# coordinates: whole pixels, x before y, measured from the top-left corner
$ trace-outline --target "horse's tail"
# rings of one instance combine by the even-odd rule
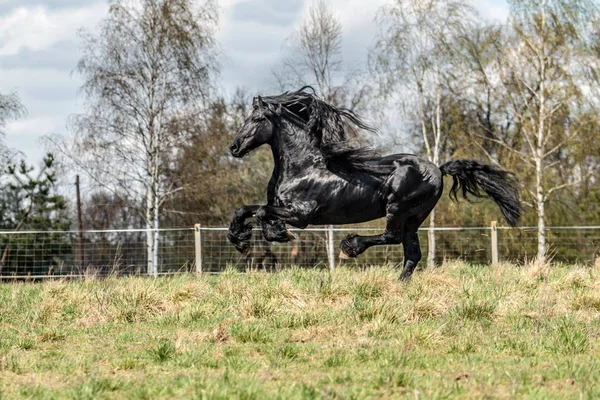
[[[457,202],[457,194],[460,190],[464,198],[468,200],[468,194],[481,198],[491,198],[499,207],[506,221],[512,226],[516,226],[521,215],[522,209],[520,198],[519,183],[514,173],[500,169],[471,160],[455,160],[443,164],[440,168],[443,174],[452,176],[453,180],[453,185],[450,191],[450,197]]]

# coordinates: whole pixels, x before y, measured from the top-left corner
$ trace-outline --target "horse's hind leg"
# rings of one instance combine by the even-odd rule
[[[279,263],[277,256],[273,252],[271,248],[271,244],[263,237],[261,243],[262,253],[263,251],[262,264],[263,268],[267,271],[273,272],[276,271]]]
[[[400,279],[406,281],[410,279],[416,267],[422,256],[421,252],[420,247],[418,236],[416,231],[408,231],[404,233],[403,241],[404,255],[404,263],[403,270],[400,276]]]
[[[246,266],[247,270],[262,269],[266,271],[271,271],[271,272],[276,270],[279,262],[275,253],[272,251],[270,243],[263,238],[258,249],[256,248],[248,250],[245,254],[246,256]]]
[[[424,214],[411,216],[405,219],[403,215],[396,215],[388,219],[386,230],[383,234],[372,236],[360,236],[353,234],[349,235],[341,244],[342,251],[341,258],[348,257],[356,257],[370,247],[376,245],[398,244],[402,243],[404,251],[404,260],[403,269],[399,279],[404,280],[409,280],[422,257],[417,230],[430,212]]]
[[[339,257],[356,257],[370,247],[375,245],[404,244],[405,258],[402,279],[408,279],[421,259],[418,237],[416,233],[418,228],[427,217],[437,202],[441,194],[441,187],[422,186],[409,195],[390,203],[387,208],[386,225],[386,230],[382,235],[368,236],[359,236],[355,234],[348,235],[341,244],[342,252]]]
[[[341,242],[340,246],[341,250],[340,254],[340,258],[344,259],[357,257],[370,247],[380,245],[400,244],[402,240],[402,232],[400,229],[392,230],[386,230],[386,231],[380,235],[366,236],[360,236],[356,234],[350,234]]]
[[[403,224],[408,214],[396,213],[397,207],[393,206],[389,206],[387,211],[386,222],[386,229],[382,234],[370,236],[362,236],[355,234],[349,234],[340,244],[341,251],[340,258],[344,259],[352,257],[353,258],[361,254],[369,248],[378,245],[396,245],[401,243],[403,238]]]
[[[424,196],[431,201],[432,196],[424,189],[414,191],[408,195],[403,195],[401,199],[392,198],[392,201],[386,206],[386,228],[383,234],[371,236],[361,236],[354,234],[348,235],[342,242],[340,246],[342,251],[340,254],[340,258],[356,257],[362,253],[370,247],[378,245],[396,245],[402,243],[404,239],[404,226],[406,221],[420,211],[422,211],[422,200]]]
[[[403,236],[404,261],[403,270],[400,276],[400,280],[409,281],[417,265],[422,257],[419,240],[417,232],[419,227],[426,219],[430,212],[431,211],[408,218],[405,224],[405,230]]]

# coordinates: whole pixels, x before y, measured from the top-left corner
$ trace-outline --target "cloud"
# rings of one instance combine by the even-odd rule
[[[54,69],[32,68],[15,68],[17,69],[3,70],[0,76],[0,86],[3,92],[17,91],[32,117],[39,112],[43,112],[55,113],[59,104],[67,101],[70,109],[75,104],[77,88],[81,82],[76,78],[72,78],[69,71],[58,70]]]
[[[476,8],[478,9],[482,17],[487,20],[501,22],[501,23],[506,22],[509,13],[509,9],[507,4],[505,0],[477,0],[475,3]]]
[[[28,136],[32,136],[36,138],[40,133],[44,133],[56,126],[56,120],[49,117],[40,117],[36,118],[31,118],[23,120],[13,121],[8,124],[8,126],[10,133],[7,137],[17,137],[24,138]]]
[[[253,92],[265,93],[275,89],[276,85],[271,71],[282,62],[282,45],[285,39],[298,29],[302,21],[308,14],[309,7],[314,3],[310,0],[302,1],[257,0],[241,1],[230,0],[221,21],[221,28],[219,39],[228,59],[222,72],[223,84],[227,91],[231,92],[237,87],[244,87]],[[353,67],[366,63],[368,50],[378,30],[374,23],[376,12],[387,0],[330,0],[328,4],[343,25],[343,59]]]
[[[0,17],[0,56],[15,55],[26,49],[33,51],[38,51],[46,49],[58,42],[73,40],[76,36],[76,32],[82,25],[93,26],[106,14],[107,6],[104,2],[95,2],[84,7],[52,10],[45,6],[19,7],[11,10],[5,15]]]
[[[8,126],[5,142],[26,152],[31,161],[44,155],[37,139],[44,134],[64,132],[68,116],[82,111],[82,99],[77,99],[77,90],[81,83],[78,77],[70,77],[80,56],[76,31],[80,28],[93,29],[99,21],[107,15],[108,3],[104,0],[0,0],[0,92],[18,91],[29,112],[28,116]],[[230,94],[237,87],[245,87],[253,93],[270,93],[277,88],[271,71],[281,63],[283,41],[293,33],[307,14],[313,0],[219,0],[222,13],[217,38],[226,57],[223,62],[222,87]],[[364,66],[368,52],[379,29],[373,21],[379,8],[392,0],[328,0],[328,4],[343,24],[343,58],[352,67]],[[485,18],[505,20],[508,13],[505,0],[476,0],[475,4]]]
[[[93,28],[106,13],[107,6],[105,1],[90,2],[81,8],[81,1],[62,1],[46,2],[42,5],[33,1],[1,1],[0,10],[16,5],[0,15],[0,91],[6,92],[17,91],[29,113],[26,117],[8,124],[4,141],[8,147],[22,151],[31,163],[44,157],[45,150],[39,140],[44,135],[51,133],[63,133],[66,129],[66,121],[71,114],[80,112],[81,104],[77,102],[77,90],[80,85],[79,79],[70,76],[80,56],[78,49],[77,30],[82,27]]]
[[[280,57],[282,40],[289,35],[302,10],[303,0],[294,0],[289,2],[283,2],[276,0],[228,0],[221,5],[223,12],[220,23],[220,29],[217,36],[226,59],[223,64],[222,77],[222,84],[226,93],[232,93],[238,87],[244,87],[252,91],[262,91],[268,86],[272,85],[271,69],[275,66]]]
[[[298,12],[301,10],[304,4],[304,0],[288,0],[284,1],[276,0],[249,0],[232,5],[231,14],[234,20],[243,22],[250,21],[264,25],[268,25],[287,26],[294,22]]]
[[[56,69],[66,71],[71,71],[76,65],[80,56],[78,49],[78,43],[74,41],[62,41],[54,43],[46,48],[41,50],[32,50],[26,47],[21,49],[18,53],[9,55],[0,56],[0,66],[5,70],[22,68],[35,69]]]
[[[7,124],[7,134],[3,140],[9,148],[18,150],[23,152],[29,163],[35,163],[42,158],[47,153],[40,141],[42,136],[50,132],[57,131],[64,122],[62,115],[53,117],[45,116],[33,118],[22,119],[17,121],[13,121]]]
[[[70,7],[81,6],[82,2],[81,0],[0,0],[0,11],[4,8],[8,9],[18,7],[44,6],[50,9],[54,9]]]
[[[22,151],[30,162],[38,161],[45,154],[45,150],[39,141],[42,136],[53,133],[66,133],[66,121],[71,114],[80,112],[82,104],[77,101],[77,91],[80,84],[79,79],[70,77],[69,70],[35,68],[18,68],[3,70],[0,74],[0,87],[3,92],[17,91],[28,112],[27,116],[16,121],[9,122],[5,130],[6,134],[3,140],[8,147]]]

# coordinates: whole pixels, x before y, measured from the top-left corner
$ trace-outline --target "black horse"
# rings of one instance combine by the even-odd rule
[[[354,224],[386,217],[386,228],[382,234],[371,236],[348,235],[342,242],[340,257],[356,257],[373,245],[403,244],[405,260],[400,279],[409,279],[421,257],[417,230],[431,212],[442,195],[444,174],[454,178],[450,195],[455,201],[459,192],[466,198],[468,194],[478,197],[489,197],[496,202],[508,223],[514,227],[521,214],[518,184],[515,174],[470,160],[454,160],[439,166],[417,156],[408,154],[398,154],[381,157],[360,144],[356,137],[357,129],[375,131],[353,112],[335,107],[317,98],[309,86],[296,91],[254,99],[252,112],[229,147],[233,157],[242,157],[263,144],[269,144],[274,158],[274,170],[267,189],[267,205],[245,205],[235,211],[227,237],[242,254],[249,253],[252,225],[245,222],[254,215],[266,241],[287,242],[295,237],[286,229],[286,223],[298,228],[304,228],[311,224]]]

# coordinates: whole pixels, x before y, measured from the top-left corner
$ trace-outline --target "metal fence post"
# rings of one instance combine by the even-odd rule
[[[195,255],[196,273],[202,273],[202,235],[201,224],[195,224],[194,228],[195,246]]]
[[[495,221],[491,221],[491,245],[492,261],[492,265],[496,267],[499,263],[498,248],[498,243],[497,222]]]
[[[329,225],[327,233],[328,245],[328,255],[330,271],[335,269],[335,262],[334,241],[334,236],[333,225]]]

